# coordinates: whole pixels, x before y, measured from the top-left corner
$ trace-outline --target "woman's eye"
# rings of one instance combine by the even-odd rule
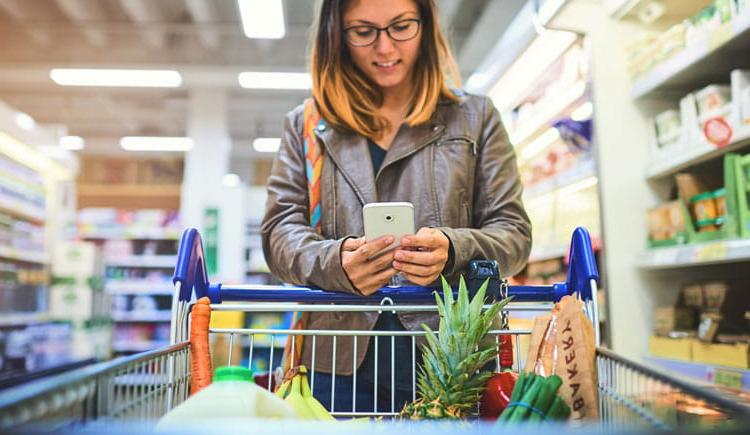
[[[410,25],[408,24],[400,24],[392,26],[392,30],[396,32],[403,32],[409,29]]]
[[[358,29],[354,29],[357,36],[362,37],[367,37],[372,35],[373,31],[372,29],[366,28],[360,28]]]

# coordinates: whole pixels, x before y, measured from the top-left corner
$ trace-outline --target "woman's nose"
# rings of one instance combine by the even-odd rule
[[[394,48],[394,42],[387,33],[386,31],[382,31],[378,36],[374,44],[375,51],[379,53],[386,53],[392,51]]]

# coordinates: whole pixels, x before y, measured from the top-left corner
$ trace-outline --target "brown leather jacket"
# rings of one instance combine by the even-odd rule
[[[404,201],[413,202],[416,228],[427,226],[441,229],[450,239],[453,255],[443,273],[452,283],[471,259],[497,259],[502,275],[508,276],[519,272],[527,260],[531,245],[531,226],[521,200],[522,192],[514,150],[509,141],[498,112],[488,98],[462,94],[460,104],[443,99],[429,123],[412,127],[402,126],[394,140],[378,173],[374,175],[366,138],[322,125],[315,131],[325,155],[321,178],[322,234],[317,234],[309,225],[307,192],[302,134],[303,124],[303,105],[299,106],[286,116],[281,148],[276,157],[268,184],[268,201],[261,229],[265,256],[271,271],[284,282],[358,294],[342,269],[340,253],[344,239],[363,236],[362,206],[370,202]],[[308,329],[371,330],[377,318],[377,313],[311,313]],[[338,336],[336,348],[336,374],[352,374],[353,339]],[[315,370],[331,372],[332,339],[317,337]],[[436,314],[402,313],[398,317],[408,330],[420,330],[423,322],[437,329]],[[357,340],[357,366],[364,358],[368,342],[365,336]],[[312,346],[304,345],[303,363],[310,364]],[[398,284],[405,280],[398,275],[391,284]]]

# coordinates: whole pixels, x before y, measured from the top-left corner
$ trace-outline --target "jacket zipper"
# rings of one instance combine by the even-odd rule
[[[455,136],[457,137],[452,137],[442,142],[439,142],[439,146],[453,142],[464,142],[470,145],[472,150],[472,154],[476,156],[478,151],[477,141],[465,136]]]

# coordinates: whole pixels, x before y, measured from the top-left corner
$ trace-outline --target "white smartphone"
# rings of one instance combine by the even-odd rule
[[[394,242],[384,249],[372,255],[370,258],[374,258],[388,251],[396,248],[400,245],[400,241],[403,236],[415,234],[414,213],[414,208],[411,202],[383,202],[381,203],[370,203],[365,205],[363,209],[363,218],[366,242],[369,242],[382,236],[390,235],[394,237]]]

